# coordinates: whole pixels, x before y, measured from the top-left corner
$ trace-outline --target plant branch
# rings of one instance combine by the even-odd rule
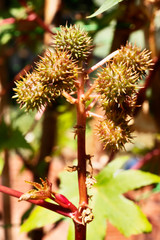
[[[84,206],[88,205],[88,199],[86,183],[86,159],[85,142],[86,122],[86,114],[84,96],[84,85],[85,81],[83,72],[79,75],[79,86],[77,89],[77,95],[78,99],[77,106],[77,124],[76,128],[77,140],[77,149],[78,167],[77,169],[78,173],[78,177],[79,195],[79,206]],[[75,240],[85,240],[86,238],[86,223],[85,225],[81,225],[77,223],[75,223]]]
[[[94,117],[103,119],[105,118],[101,115],[88,111],[86,113],[87,118],[88,117]]]
[[[29,202],[34,204],[45,208],[60,214],[64,216],[69,217],[71,218],[73,214],[73,213],[66,208],[63,207],[52,203],[47,202],[43,200],[26,200]],[[20,192],[4,186],[0,185],[0,192],[2,192],[11,196],[18,198],[20,198],[20,197],[23,193]]]
[[[89,100],[90,96],[96,87],[97,85],[97,81],[95,80],[93,84],[84,95],[83,99],[84,101]]]
[[[77,90],[78,101],[77,104],[77,124],[76,128],[77,138],[77,148],[78,154],[77,152],[78,158],[78,172],[79,192],[79,204],[88,204],[88,202],[87,191],[85,181],[86,183],[86,160],[85,143],[85,139],[86,121],[86,117],[85,104],[83,100],[84,98],[84,77],[82,73],[79,77],[80,85],[80,86]]]
[[[49,26],[45,24],[43,20],[30,8],[28,6],[25,0],[19,0],[20,3],[24,8],[25,6],[26,12],[28,15],[28,16],[27,20],[30,21],[36,21],[38,24],[40,26],[46,31],[52,34],[53,36],[54,34],[52,30],[51,30]]]
[[[95,105],[96,104],[99,97],[97,94],[92,101],[88,106],[86,110],[87,111],[91,110]]]
[[[89,74],[97,69],[102,66],[107,62],[113,58],[113,57],[119,53],[119,50],[117,50],[113,52],[99,62],[87,70],[86,71],[87,74]]]
[[[63,91],[62,94],[66,99],[69,103],[74,104],[77,102],[77,99],[76,99],[69,94],[65,91]]]
[[[15,21],[15,18],[11,17],[6,19],[1,19],[0,22],[0,26],[4,25],[5,24],[11,24],[15,23],[16,19]]]

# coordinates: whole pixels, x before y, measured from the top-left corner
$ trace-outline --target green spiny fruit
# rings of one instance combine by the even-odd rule
[[[43,81],[50,86],[50,91],[54,91],[54,94],[60,95],[63,90],[68,91],[66,92],[71,92],[74,87],[75,87],[76,81],[78,77],[78,70],[77,63],[71,59],[71,57],[69,53],[65,51],[58,51],[53,52],[49,50],[47,50],[44,55],[45,56],[40,58],[42,59],[35,65],[37,65],[36,70],[42,77]]]
[[[54,37],[53,42],[53,47],[56,49],[60,49],[58,50],[63,51],[65,50],[71,54],[72,58],[73,58],[79,61],[83,61],[87,59],[91,52],[93,47],[91,38],[89,37],[87,32],[83,30],[79,27],[75,25],[69,27],[65,26],[66,27],[61,26],[60,29]]]
[[[133,46],[129,43],[127,43],[126,46],[122,46],[119,52],[114,58],[114,59],[117,63],[118,64],[124,64],[127,68],[131,68],[133,71],[134,72],[138,73],[138,75],[140,78],[144,75],[147,70],[150,70],[153,64],[153,63],[150,57],[151,53],[147,50],[145,48],[142,52],[141,49],[135,45]]]
[[[51,101],[51,96],[43,82],[40,75],[35,71],[31,72],[33,73],[26,73],[26,76],[21,78],[22,79],[15,82],[16,86],[17,87],[13,89],[16,93],[17,94],[13,97],[16,98],[17,98],[17,102],[21,105],[22,108],[26,108],[27,111],[36,109],[39,110],[40,110],[42,106]]]
[[[108,64],[105,68],[103,68],[102,72],[99,73],[97,81],[97,91],[100,95],[100,100],[101,98],[102,105],[109,102],[117,102],[118,104],[122,104],[125,100],[127,96],[131,96],[135,95],[137,87],[137,85],[138,75],[133,73],[130,68],[128,69],[123,65],[119,64],[119,66],[114,60],[113,62]]]
[[[123,120],[121,123],[117,124],[115,124],[115,122],[109,119],[105,119],[100,121],[99,122],[97,125],[96,132],[100,140],[101,141],[102,141],[104,149],[106,149],[114,151],[124,148],[124,144],[131,141],[132,138],[131,133],[133,131],[131,126],[128,125],[128,122]]]
[[[54,52],[47,50],[43,57],[41,59],[37,64],[36,70],[31,73],[27,73],[21,80],[16,82],[16,88],[14,89],[16,93],[15,98],[17,98],[18,103],[20,103],[22,107],[26,107],[26,110],[35,109],[40,109],[44,105],[49,103],[57,97],[61,95],[62,91],[71,92],[75,86],[78,75],[78,68],[76,62],[72,60],[69,54],[65,51],[61,52],[58,51]]]

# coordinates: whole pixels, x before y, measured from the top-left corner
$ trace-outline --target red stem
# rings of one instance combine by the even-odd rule
[[[83,101],[84,91],[84,82],[83,73],[80,77],[80,88],[79,86],[77,96],[78,96],[77,111],[77,142],[78,160],[78,174],[79,192],[79,205],[88,204],[87,190],[85,182],[86,182],[86,159],[85,144],[85,140],[86,122],[86,116],[85,105]]]
[[[11,24],[15,23],[16,20],[14,20],[16,19],[12,17],[10,18],[0,20],[0,26],[1,26],[5,24]]]
[[[72,212],[65,208],[64,208],[61,206],[51,203],[47,202],[43,200],[26,200],[29,202],[34,204],[45,208],[60,214],[67,217],[72,217]],[[2,192],[14,197],[19,198],[20,198],[20,197],[23,193],[12,189],[4,186],[0,185],[0,192]]]
[[[86,238],[86,227],[83,225],[82,225],[75,223],[75,240],[85,240]]]
[[[54,34],[48,25],[47,26],[44,22],[33,10],[29,9],[29,8],[25,0],[19,0],[20,4],[26,8],[26,13],[28,13],[28,20],[31,21],[36,21],[38,24],[40,26],[46,31],[52,34],[52,35]]]
[[[77,95],[78,99],[77,106],[77,143],[78,171],[78,176],[79,196],[79,205],[86,205],[88,204],[88,200],[86,184],[86,160],[85,141],[86,121],[86,113],[84,99],[83,101],[84,95],[84,76],[82,73],[79,77],[79,82],[80,84],[77,90]],[[85,240],[86,238],[86,226],[75,223],[75,240]]]

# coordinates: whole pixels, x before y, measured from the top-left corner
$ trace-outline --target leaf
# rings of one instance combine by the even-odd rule
[[[103,205],[103,210],[101,213],[101,218],[104,219],[108,219],[114,226],[118,228],[121,233],[128,237],[133,234],[138,234],[143,232],[147,232],[151,231],[151,225],[148,221],[147,219],[138,206],[131,201],[127,199],[121,195],[115,195],[110,192],[109,193],[105,191],[103,190],[105,189],[99,189],[96,201],[96,205],[100,203],[102,207]]]
[[[124,0],[106,0],[96,12],[86,18],[91,18],[96,16],[104,12],[105,11],[106,11],[110,8],[122,1]]]
[[[101,212],[101,218],[107,219],[116,227],[127,237],[133,234],[139,234],[137,233],[147,232],[151,231],[151,226],[147,219],[138,206],[131,201],[125,198],[122,194],[130,190],[151,184],[156,183],[160,181],[160,177],[150,173],[143,172],[139,170],[122,170],[118,169],[125,163],[125,159],[118,158],[118,159],[111,162],[108,166],[103,169],[97,177],[97,184],[95,185],[97,189],[97,193],[95,197],[95,211],[98,212],[97,208],[100,204]],[[98,220],[97,220],[95,215],[95,221],[98,221],[100,216],[98,214]]]
[[[87,239],[95,239],[95,235],[96,236],[96,240],[101,240],[105,238],[106,232],[106,217],[102,214],[104,210],[104,206],[102,201],[101,200],[99,196],[98,190],[97,189],[93,189],[93,195],[92,199],[90,203],[92,208],[93,208],[94,220],[90,223],[88,224],[87,229]]]
[[[160,184],[159,182],[153,190],[153,192],[160,192]]]
[[[122,194],[134,189],[139,188],[143,186],[149,185],[153,183],[156,183],[160,181],[160,177],[156,175],[138,170],[123,170],[118,172],[114,175],[113,176],[109,181],[109,187],[108,185],[107,189],[113,191],[113,186],[116,186],[115,191],[120,194]],[[100,187],[103,187],[104,184],[106,188],[106,182],[99,184]]]
[[[3,170],[4,164],[4,160],[0,155],[0,175],[1,175]]]
[[[107,181],[115,174],[119,171],[120,171],[120,167],[121,169],[125,163],[129,160],[129,156],[125,155],[126,156],[116,158],[116,159],[109,164],[96,176],[97,184],[101,185],[102,183]]]
[[[113,225],[119,229],[121,233],[128,237],[133,234],[151,231],[151,225],[139,207],[131,201],[124,197],[122,194],[130,190],[144,186],[150,184],[155,183],[160,181],[160,177],[155,175],[137,170],[123,170],[122,168],[125,163],[128,160],[129,156],[122,156],[124,157],[119,157],[106,166],[96,177],[97,183],[88,195],[93,195],[89,205],[93,208],[94,220],[87,225],[87,239],[94,239],[96,235],[96,240],[101,240],[105,238],[106,232],[106,220],[110,221]],[[75,189],[73,182],[76,182],[76,178],[75,173],[61,173],[61,185],[63,188],[63,194],[68,195],[69,199],[76,199],[76,193],[77,189]],[[71,225],[69,229],[68,240],[73,240],[73,226]]]
[[[70,221],[68,232],[67,240],[74,240],[74,226],[73,221]]]
[[[73,204],[78,205],[78,181],[77,174],[76,170],[75,172],[68,173],[70,172],[65,171],[60,174],[60,193],[62,194],[70,200]]]
[[[38,206],[34,208],[34,209],[31,213],[28,219],[22,224],[21,228],[21,232],[28,232],[36,228],[39,228],[45,226],[45,225],[54,223],[58,221],[63,218],[62,216],[49,210]]]
[[[22,148],[31,149],[31,147],[27,141],[25,139],[23,135],[19,129],[17,128],[13,129],[11,125],[9,125],[7,126],[3,120],[0,125],[0,137],[1,135],[0,142],[0,150],[4,149],[9,149]]]

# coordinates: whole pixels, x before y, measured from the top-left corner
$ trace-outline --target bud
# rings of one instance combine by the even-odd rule
[[[42,184],[40,184],[36,182],[26,181],[28,183],[35,187],[37,189],[32,189],[25,193],[21,195],[21,196],[18,201],[27,200],[35,199],[36,200],[44,200],[51,197],[52,191],[52,185],[48,180],[47,178],[44,182],[44,180],[40,178]]]

